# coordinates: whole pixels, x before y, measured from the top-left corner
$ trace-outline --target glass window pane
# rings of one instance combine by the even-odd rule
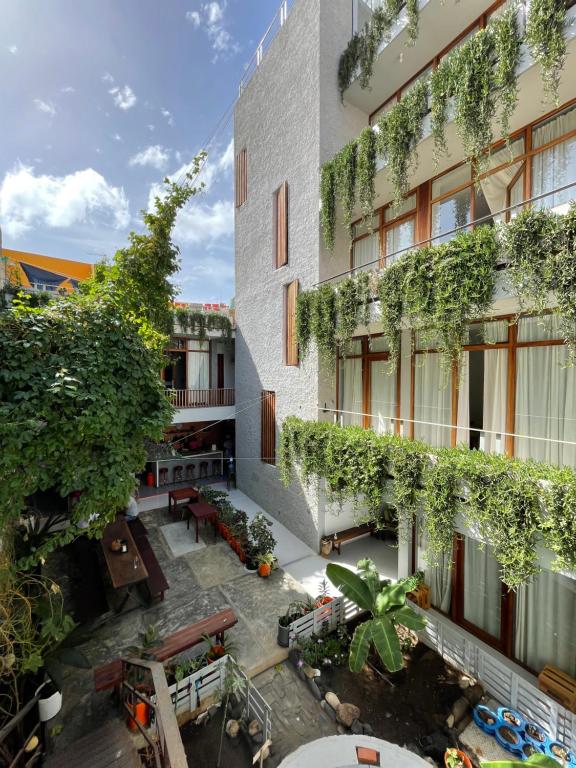
[[[450,610],[451,602],[452,568],[453,558],[451,552],[445,554],[440,558],[437,566],[430,567],[426,559],[427,538],[426,529],[420,516],[416,528],[417,537],[416,564],[417,570],[424,571],[425,581],[430,587],[432,605],[447,614]]]
[[[576,367],[565,368],[568,355],[564,345],[521,348],[517,349],[517,363],[515,433],[522,436],[515,438],[515,455],[520,458],[529,458],[554,464],[576,467],[576,446],[566,444],[576,442]],[[548,438],[543,440],[530,438]]]
[[[397,101],[396,97],[389,100],[376,112],[374,114],[371,119],[371,125],[376,125],[379,119],[393,108]]]
[[[427,329],[425,330],[417,330],[415,334],[415,350],[421,350],[434,349],[439,347],[440,343],[440,339],[438,333],[433,329]]]
[[[432,199],[439,197],[458,187],[471,181],[471,173],[469,165],[463,164],[435,180],[432,184]]]
[[[362,392],[362,358],[340,360],[340,382],[339,397],[340,401],[339,410],[347,412],[341,414],[341,421],[342,425],[353,425],[362,426],[362,415],[363,411]]]
[[[434,353],[416,356],[415,375],[414,412],[414,437],[433,446],[450,446],[451,431],[449,426],[441,426],[451,424],[451,387],[446,372],[442,366],[441,355]]]
[[[551,314],[535,317],[524,317],[519,319],[518,324],[518,342],[549,340],[562,340],[563,336],[560,327],[560,317],[556,314]]]
[[[491,224],[505,220],[506,214],[501,212],[509,205],[509,188],[524,162],[520,161],[509,165],[487,176],[481,178],[479,184],[474,187],[475,203],[475,220],[482,224]]]
[[[576,136],[540,152],[532,158],[532,196],[544,194],[571,183],[576,182]],[[572,107],[559,115],[545,122],[533,130],[533,145],[535,149],[544,145],[576,129],[576,107]],[[540,207],[549,207],[556,208],[567,205],[574,196],[574,186],[563,192],[552,194],[537,202]]]
[[[379,228],[379,214],[375,214],[370,221],[364,221],[363,219],[353,225],[353,238],[359,237],[364,234],[378,232]],[[370,223],[371,225],[371,230],[370,227]]]
[[[432,244],[436,244],[450,240],[457,233],[451,232],[457,227],[461,227],[467,224],[471,221],[471,202],[470,189],[467,188],[444,200],[432,206],[432,237],[436,238]],[[441,236],[444,232],[449,234]]]
[[[375,231],[374,234],[367,236],[355,242],[352,247],[353,255],[353,265],[354,269],[359,269],[363,268],[372,269],[377,269],[379,265],[380,251],[379,245],[380,241],[379,231]]]
[[[502,591],[499,576],[499,567],[490,547],[465,536],[464,565],[464,619],[497,639],[500,635],[500,620]]]
[[[416,195],[412,194],[405,198],[398,206],[390,205],[385,209],[384,214],[385,223],[388,223],[401,216],[415,209],[416,207]]]
[[[473,449],[478,449],[493,453],[504,453],[504,434],[506,429],[508,353],[507,349],[491,349],[465,352],[462,358],[460,384],[458,393],[457,442],[462,443]]]
[[[474,323],[469,326],[466,343],[469,344],[491,344],[507,342],[508,338],[509,323],[505,320],[500,321]]]
[[[547,664],[552,664],[572,676],[576,675],[576,635],[573,630],[576,625],[576,581],[560,574],[542,571],[530,584],[520,586],[517,592],[515,610],[515,657],[538,673]]]
[[[192,339],[188,341],[188,349],[195,351],[202,351],[208,353],[209,351],[209,341],[201,341],[196,339]]]
[[[501,165],[508,164],[516,158],[524,153],[524,137],[522,136],[511,142],[509,146],[505,145],[499,149],[491,153],[488,162],[486,170],[489,171]]]
[[[389,374],[389,366],[387,361],[371,361],[370,366],[370,401],[371,427],[379,434],[386,432],[394,432],[395,423],[392,419],[396,416],[396,374]]]
[[[522,208],[519,204],[524,201],[524,172],[522,172],[514,183],[509,188],[509,195],[508,206],[510,210],[508,214],[508,218],[511,219],[518,215],[521,212]]]
[[[473,36],[478,30],[478,26],[476,26],[465,35],[460,41],[450,48],[450,49],[447,53],[440,57],[440,61],[441,61],[451,54],[451,53],[459,48]]]
[[[387,341],[384,336],[373,336],[368,338],[369,348],[368,346],[369,352],[374,353],[385,352],[389,351],[389,346]]]
[[[386,265],[388,266],[398,259],[405,255],[407,249],[413,247],[415,240],[415,224],[414,219],[410,219],[398,224],[392,226],[386,230]]]

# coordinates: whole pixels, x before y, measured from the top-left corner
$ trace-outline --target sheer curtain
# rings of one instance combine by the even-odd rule
[[[484,436],[484,448],[485,452],[504,453],[504,438],[503,434],[506,430],[507,382],[508,350],[499,349],[484,351],[484,381],[483,404],[483,428],[487,431]],[[499,438],[493,433],[498,433]]]
[[[433,606],[445,613],[450,611],[451,602],[452,580],[452,553],[443,555],[438,565],[431,567],[426,561],[426,534],[422,519],[419,518],[417,528],[417,559],[418,569],[424,572],[425,582],[430,586],[431,594],[431,602]]]
[[[414,433],[415,437],[434,446],[450,446],[451,405],[451,392],[450,381],[442,367],[441,356],[435,352],[417,356],[415,372]]]
[[[503,168],[497,172],[480,179],[481,192],[491,213],[495,213],[507,207],[507,197],[508,188],[523,163],[517,162]],[[499,214],[494,217],[493,221],[503,221],[505,218],[505,214]]]
[[[534,155],[532,162],[532,196],[542,194],[557,188],[576,181],[576,136]],[[576,128],[576,108],[572,107],[562,114],[546,122],[533,130],[533,148],[536,149],[562,136]],[[536,203],[539,207],[548,207],[557,208],[561,206],[565,207],[574,196],[576,186],[556,194],[551,195]]]
[[[500,637],[500,619],[501,585],[499,578],[499,566],[493,555],[490,547],[465,536],[464,569],[464,619],[494,637]]]
[[[526,437],[515,437],[515,455],[521,458],[530,458],[554,464],[576,466],[576,445],[568,445],[540,440],[530,440],[529,437],[543,437],[576,443],[576,368],[566,368],[567,351],[564,345],[521,348],[517,349],[517,367],[515,433]],[[544,320],[537,318],[522,318],[519,323],[519,341],[544,339],[557,337],[557,317]]]
[[[353,425],[362,426],[362,415],[352,415],[354,414],[363,414],[362,381],[362,358],[349,358],[341,361],[341,372],[340,383],[341,387],[340,398],[340,407],[342,411],[353,412],[351,413],[342,413],[341,420],[342,425]]]
[[[519,587],[516,598],[515,621],[515,654],[516,658],[538,672],[548,663],[555,665],[572,676],[576,675],[576,639],[574,630],[576,626],[576,580],[548,571],[543,571],[530,583]]]
[[[371,361],[370,366],[370,403],[371,425],[375,432],[379,434],[386,432],[393,432],[395,427],[396,407],[396,375],[388,373],[388,361]]]
[[[188,389],[209,389],[209,363],[210,355],[206,352],[198,352],[192,351],[188,353]]]
[[[365,237],[357,241],[353,245],[353,266],[356,269],[369,265],[368,269],[373,269],[377,268],[380,255],[379,234],[377,231],[372,234]]]
[[[461,359],[458,384],[458,398],[457,421],[458,426],[457,435],[457,443],[462,444],[469,445],[470,441],[470,385],[469,378],[470,374],[469,357],[469,352],[464,352]]]

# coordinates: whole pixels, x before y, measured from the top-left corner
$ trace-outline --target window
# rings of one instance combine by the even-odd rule
[[[275,465],[276,430],[275,414],[276,408],[276,392],[263,390],[261,396],[261,460],[266,463]]]
[[[372,429],[379,434],[386,432],[399,432],[399,381],[400,371],[390,374],[388,362],[389,354],[383,337],[377,337],[354,339],[346,353],[346,357],[339,358],[338,397],[340,416],[340,422],[343,426],[354,425]]]
[[[432,222],[431,233],[434,244],[445,242],[454,236],[453,229],[464,226],[471,222],[472,203],[470,186],[461,187],[470,184],[470,167],[466,165],[461,165],[432,182]]]
[[[210,350],[209,343],[194,339],[188,342],[188,381],[190,389],[206,389],[210,388]]]
[[[501,612],[502,584],[499,578],[499,565],[492,552],[491,548],[469,537],[464,537],[464,573],[463,596],[463,618],[465,622],[470,624],[498,640],[501,634]]]
[[[405,250],[413,246],[415,241],[416,194],[411,194],[398,206],[387,206],[384,212],[383,258],[387,266],[405,255]]]
[[[275,249],[274,254],[276,268],[282,267],[288,263],[288,186],[286,181],[274,192],[273,200],[274,204],[273,206],[274,212],[273,220],[274,232],[274,241]]]
[[[377,269],[380,256],[380,218],[378,214],[372,217],[370,228],[362,221],[354,224],[353,229],[352,254],[351,267],[355,270],[360,270],[364,267],[369,270]]]
[[[285,322],[284,323],[284,360],[286,365],[291,366],[297,366],[299,362],[296,328],[296,306],[299,287],[298,281],[296,280],[285,286],[284,291]]]
[[[235,169],[235,202],[237,209],[247,201],[247,152],[245,148],[236,154]]]
[[[576,132],[576,104],[565,111],[533,128],[532,133],[532,143],[534,150],[546,147],[532,158],[532,197],[543,194],[576,181],[576,135],[562,141],[558,141],[562,136]],[[569,201],[574,198],[574,186],[562,192],[551,194],[536,204],[542,207],[551,207],[563,211],[567,210]]]
[[[432,338],[421,338],[421,334],[416,335],[416,347],[417,351],[414,357],[413,370],[414,384],[413,419],[411,431],[415,439],[421,440],[433,446],[449,446],[451,442],[452,426],[452,385],[450,373],[444,370],[442,358],[440,354],[430,351],[425,351],[425,347],[433,347],[436,341]]]

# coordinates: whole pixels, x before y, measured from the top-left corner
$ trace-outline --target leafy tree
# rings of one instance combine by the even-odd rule
[[[411,609],[406,603],[406,595],[414,586],[410,579],[391,584],[386,580],[381,580],[375,565],[371,559],[367,558],[357,562],[358,574],[347,568],[333,563],[328,564],[326,571],[328,577],[335,587],[340,590],[345,597],[353,601],[360,608],[371,613],[372,618],[358,625],[354,633],[350,647],[349,658],[350,671],[360,672],[367,660],[371,645],[373,645],[386,669],[393,673],[402,669],[402,654],[396,626],[401,625],[411,630],[418,631],[425,627],[425,620]]]

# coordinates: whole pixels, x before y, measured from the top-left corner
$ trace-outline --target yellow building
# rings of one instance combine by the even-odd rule
[[[25,289],[44,291],[52,291],[63,290],[70,293],[77,288],[79,282],[87,279],[93,275],[93,264],[53,257],[3,248],[1,253],[3,264],[6,268],[0,270],[9,282]]]

